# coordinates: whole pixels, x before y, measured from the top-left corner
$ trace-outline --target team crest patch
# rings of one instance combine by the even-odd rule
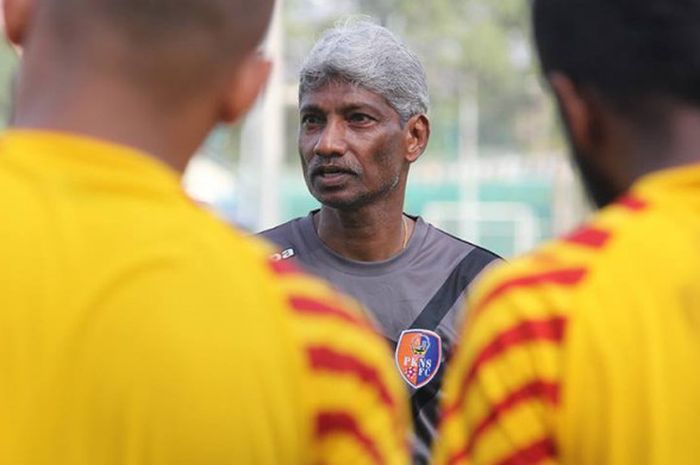
[[[395,354],[395,360],[400,373],[406,382],[416,389],[428,384],[436,375],[440,367],[442,355],[442,344],[440,336],[434,332],[420,329],[411,329],[402,332],[398,342]]]

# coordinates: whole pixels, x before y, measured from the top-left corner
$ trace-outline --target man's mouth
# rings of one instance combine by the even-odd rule
[[[317,187],[326,188],[339,188],[346,184],[346,183],[352,176],[356,176],[355,172],[349,169],[335,166],[322,166],[313,169],[311,175],[317,182]]]
[[[312,177],[330,178],[356,174],[355,172],[349,169],[344,168],[335,166],[323,166],[312,169]]]

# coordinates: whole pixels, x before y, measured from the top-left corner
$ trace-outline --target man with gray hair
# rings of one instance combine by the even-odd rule
[[[299,92],[301,125],[298,139],[303,171],[308,188],[322,206],[305,217],[293,220],[260,234],[279,245],[278,260],[295,260],[361,301],[378,322],[383,334],[395,348],[396,366],[411,392],[416,438],[414,442],[415,463],[427,463],[435,428],[443,362],[449,357],[465,289],[484,268],[499,257],[489,251],[451,236],[417,217],[403,213],[406,184],[410,167],[423,153],[429,140],[430,124],[427,114],[429,101],[425,73],[417,57],[393,34],[385,28],[366,21],[354,21],[328,30],[313,48],[302,67]]]

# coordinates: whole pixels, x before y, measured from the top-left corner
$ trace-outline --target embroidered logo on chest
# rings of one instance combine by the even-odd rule
[[[414,388],[419,388],[429,383],[436,375],[440,367],[442,355],[442,342],[440,336],[433,331],[418,329],[411,329],[402,332],[396,347],[395,360],[400,373],[405,381]]]

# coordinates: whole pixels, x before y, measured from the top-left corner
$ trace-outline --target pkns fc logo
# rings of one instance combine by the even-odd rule
[[[402,331],[395,353],[395,360],[400,373],[405,381],[414,388],[421,388],[430,382],[436,375],[440,367],[442,355],[442,345],[440,336],[432,331],[417,329]]]

